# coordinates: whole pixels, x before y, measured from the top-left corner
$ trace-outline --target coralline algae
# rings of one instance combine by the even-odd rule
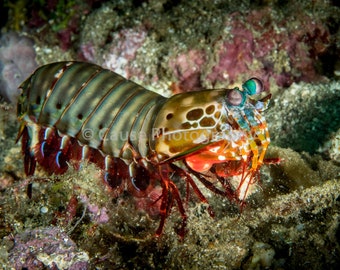
[[[65,232],[64,232],[57,227],[46,227],[31,230],[27,230],[17,235],[12,238],[13,246],[10,250],[8,255],[9,261],[15,269],[62,269],[85,270],[90,268],[88,262],[89,258],[87,253],[79,250],[76,245]],[[12,241],[8,238],[8,242]]]

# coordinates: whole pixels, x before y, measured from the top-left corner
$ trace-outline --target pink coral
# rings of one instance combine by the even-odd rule
[[[187,91],[200,89],[202,84],[200,78],[203,66],[206,61],[206,56],[203,50],[190,50],[189,52],[181,54],[174,59],[169,60],[169,66],[171,70],[173,70],[174,74],[178,80],[178,85],[181,90],[186,92]]]
[[[93,44],[92,42],[88,42],[90,43],[81,44],[80,47],[79,58],[83,60],[91,62],[95,62],[96,58],[96,49]]]
[[[89,269],[88,258],[88,254],[78,249],[75,243],[71,240],[67,234],[57,227],[43,227],[45,228],[29,229],[21,233],[14,236],[13,241],[13,247],[9,252],[9,263],[16,269],[85,269]]]
[[[89,202],[89,198],[85,195],[81,195],[80,198],[82,202],[90,213],[91,220],[97,224],[107,223],[109,221],[109,217],[107,213],[107,211],[108,211],[106,207],[101,207],[93,203],[91,203]]]
[[[290,18],[285,18],[278,21],[274,11],[268,7],[263,9],[250,12],[247,17],[235,12],[226,23],[226,29],[230,29],[231,39],[225,40],[216,48],[219,58],[217,64],[213,66],[212,71],[207,77],[213,84],[219,81],[224,81],[235,82],[240,75],[248,74],[248,76],[258,76],[265,80],[265,85],[268,86],[270,77],[274,78],[278,86],[288,86],[294,81],[302,81],[312,82],[320,79],[315,68],[314,63],[318,58],[326,49],[329,44],[329,33],[326,27],[321,23],[306,15],[301,15],[292,25]]]
[[[142,46],[147,36],[146,30],[142,28],[132,28],[128,29],[124,29],[118,32],[113,34],[112,41],[111,46],[110,44],[109,52],[104,54],[104,61],[103,66],[109,69],[118,73],[127,78],[130,78],[133,71],[129,65],[130,62],[135,58],[137,50]]]
[[[208,80],[213,81],[222,81],[226,79],[232,82],[234,82],[237,76],[245,72],[249,71],[249,66],[253,60],[254,42],[254,38],[252,32],[244,27],[239,22],[235,21],[234,26],[231,32],[233,35],[233,39],[230,41],[224,41],[222,45],[219,50],[219,63],[213,67],[212,71],[207,77]]]

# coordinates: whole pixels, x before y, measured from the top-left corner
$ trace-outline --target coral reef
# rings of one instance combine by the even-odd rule
[[[0,19],[3,25],[0,52],[0,95],[14,103],[18,84],[36,67],[35,58],[39,65],[62,60],[85,60],[109,67],[155,91],[163,94],[215,87],[229,87],[252,76],[258,76],[274,94],[269,110],[265,112],[272,142],[268,150],[267,163],[262,167],[258,191],[253,194],[242,209],[236,204],[217,196],[200,186],[215,213],[212,220],[206,206],[190,195],[185,207],[188,215],[186,236],[181,241],[173,230],[180,224],[180,214],[175,207],[160,238],[153,237],[159,221],[159,189],[152,190],[148,197],[137,198],[125,193],[117,197],[102,181],[97,167],[85,164],[80,172],[71,170],[61,176],[49,176],[38,168],[35,177],[25,178],[20,144],[15,144],[17,126],[15,110],[5,103],[0,103],[0,263],[4,269],[22,268],[43,269],[260,269],[338,269],[340,264],[339,225],[340,171],[339,67],[340,43],[340,8],[332,1],[238,1],[224,0],[208,1],[136,1],[132,0],[116,1],[36,1],[30,2],[19,0],[11,7],[8,0],[0,4],[8,14]],[[176,183],[181,191],[187,190],[185,183]],[[27,187],[32,187],[32,199],[27,196]],[[278,157],[281,163],[270,164],[270,160]],[[20,69],[30,66],[26,74]]]
[[[142,45],[144,42],[147,34],[144,29],[125,29],[113,34],[112,38],[112,42],[108,52],[103,55],[104,60],[103,67],[107,68],[116,72],[127,78],[130,78],[132,73],[129,69],[127,65],[130,61],[134,59],[137,51]]]
[[[271,8],[266,8],[252,11],[247,15],[240,13],[233,14],[228,18],[225,28],[225,35],[220,46],[219,59],[217,65],[212,67],[212,72],[206,77],[214,84],[218,81],[228,81],[232,83],[237,81],[238,77],[244,74],[253,74],[263,79],[267,87],[269,86],[269,78],[274,79],[279,87],[288,86],[293,82],[303,81],[310,82],[320,80],[321,76],[317,74],[315,63],[319,56],[325,52],[330,42],[330,35],[326,26],[316,19],[306,14],[299,16],[294,20],[294,24],[290,24],[291,19],[291,15],[286,16],[277,12]]]
[[[139,81],[143,81],[145,76],[144,67],[138,66],[135,63],[137,52],[146,42],[148,34],[147,28],[143,24],[134,27],[119,29],[117,26],[117,21],[111,19],[119,16],[114,8],[114,4],[110,3],[106,3],[101,9],[95,11],[89,15],[84,24],[84,29],[81,33],[81,42],[78,53],[82,59],[91,62],[96,63],[102,66],[118,73],[124,77],[138,79]],[[94,24],[98,25],[98,22],[103,22],[99,28],[94,31],[93,28]],[[153,80],[158,80],[157,74],[154,74]]]
[[[55,42],[64,50],[70,49],[70,48],[78,37],[78,32],[84,15],[88,14],[92,8],[100,4],[101,0],[87,1],[72,0],[70,1],[43,1],[28,1],[24,0],[10,1],[5,1],[5,6],[8,7],[9,12],[9,17],[8,24],[12,26],[14,31],[19,31],[23,28],[35,29],[39,29],[40,35],[40,40],[47,40]]]
[[[33,45],[33,41],[26,37],[18,35],[17,33],[11,32],[12,33],[2,34],[0,41],[0,95],[5,98],[5,100],[15,104],[19,93],[18,87],[22,81],[26,78],[36,69],[37,65],[35,58],[36,54]]]
[[[81,269],[89,269],[89,265],[88,262],[89,258],[87,253],[78,249],[75,243],[71,240],[67,234],[62,231],[57,227],[44,227],[46,228],[29,229],[13,237],[13,239],[9,239],[6,241],[13,241],[13,245],[10,250],[8,255],[9,263],[16,269],[46,269],[45,267],[52,269],[70,269],[74,270]]]
[[[193,90],[212,85],[219,85],[243,81],[252,76],[257,76],[263,79],[266,87],[273,86],[285,87],[300,81],[313,82],[325,79],[319,72],[323,65],[321,60],[324,55],[332,54],[331,35],[327,25],[304,10],[300,8],[290,14],[270,7],[253,10],[248,13],[242,11],[233,13],[218,25],[211,26],[209,38],[202,38],[201,42],[192,46],[189,39],[186,44],[183,40],[175,40],[174,28],[167,29],[168,33],[157,33],[155,27],[162,25],[152,17],[141,25],[131,29],[117,30],[117,25],[111,25],[114,34],[109,33],[110,24],[97,32],[89,31],[85,33],[93,33],[99,40],[93,40],[83,35],[81,50],[82,54],[88,59],[102,65],[111,66],[113,70],[119,71],[122,62],[125,68],[121,72],[129,77],[138,78],[145,83],[145,71],[152,80],[147,81],[149,85],[165,76],[159,76],[160,69],[152,66],[158,64],[147,62],[148,69],[144,71],[144,78],[140,71],[144,68],[145,58],[154,57],[161,57],[164,61],[165,74],[176,83],[179,91]],[[85,25],[87,30],[96,21],[101,21],[99,13],[106,18],[110,15],[119,16],[111,10],[106,5],[102,12],[96,11],[94,16],[90,15]],[[134,45],[133,53],[124,55],[127,39]],[[168,42],[173,45],[168,48],[165,43],[158,43],[155,39],[171,39],[167,36],[174,38]],[[199,29],[185,30],[192,35],[201,35],[202,23]],[[114,37],[120,37],[121,41],[114,41],[106,45],[104,41],[105,36],[111,40]],[[114,64],[107,65],[107,59],[114,59]],[[212,31],[213,27],[220,30],[218,33]],[[105,55],[104,63],[99,55]],[[162,88],[162,84],[156,85],[157,88]],[[152,55],[145,56],[145,52]],[[157,73],[149,74],[153,70]],[[323,68],[328,70],[328,65]],[[297,12],[303,13],[297,16]],[[215,20],[221,20],[218,16]]]
[[[200,77],[202,72],[202,68],[206,61],[206,56],[204,52],[196,50],[192,50],[188,52],[180,54],[180,55],[173,59],[171,58],[169,62],[169,68],[174,71],[174,74],[177,79],[178,83],[178,87],[183,91],[188,91],[193,90],[202,89],[201,81]]]
[[[177,91],[186,91],[214,85],[218,86],[243,81],[254,75],[263,78],[266,87],[285,87],[299,81],[314,82],[324,79],[323,73],[329,75],[337,63],[333,58],[338,52],[335,33],[336,29],[336,10],[331,6],[318,7],[320,17],[308,11],[309,5],[300,5],[291,3],[283,10],[274,5],[251,9],[245,0],[236,13],[231,3],[225,4],[229,9],[224,10],[214,6],[207,7],[202,3],[202,7],[191,4],[173,7],[172,11],[177,17],[184,18],[174,25],[172,14],[164,10],[165,3],[156,5],[152,3],[139,5],[128,1],[123,6],[119,3],[101,1],[86,3],[71,2],[68,6],[52,4],[47,8],[39,7],[31,10],[41,10],[39,18],[51,16],[55,20],[48,22],[44,18],[43,23],[27,23],[30,28],[45,32],[44,39],[37,47],[59,44],[60,52],[53,50],[49,55],[56,53],[54,58],[59,59],[65,51],[69,54],[69,58],[86,60],[109,68],[129,78],[136,79],[163,92],[164,86],[174,82],[178,86]],[[185,13],[186,9],[208,9],[208,14],[192,16]],[[152,16],[152,10],[162,11],[164,16]],[[187,26],[185,20],[187,15],[191,21],[190,29]],[[60,12],[66,8],[70,10],[67,16]],[[89,13],[89,9],[94,6],[101,7]],[[50,59],[41,59],[40,63],[48,63]],[[127,8],[131,8],[129,13],[120,12]],[[40,58],[45,49],[39,51]],[[74,11],[80,9],[79,13]]]

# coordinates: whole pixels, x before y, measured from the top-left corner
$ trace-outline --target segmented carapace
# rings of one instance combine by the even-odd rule
[[[261,113],[267,106],[270,94],[262,98],[254,99],[264,93],[261,81],[255,78],[246,81],[241,88],[205,90],[178,94],[168,98],[164,97],[97,65],[80,62],[58,62],[39,67],[20,87],[22,91],[18,104],[18,117],[22,124],[17,138],[22,137],[25,171],[27,175],[33,175],[37,162],[48,172],[58,174],[64,173],[72,163],[75,167],[82,161],[89,161],[98,165],[103,171],[104,180],[112,190],[118,192],[127,187],[132,194],[138,193],[140,197],[156,186],[161,186],[162,192],[159,198],[161,222],[155,234],[160,235],[172,207],[176,203],[182,218],[182,226],[179,233],[183,235],[187,217],[176,181],[183,179],[194,192],[203,203],[208,201],[195,183],[199,181],[212,192],[243,203],[249,192],[249,187],[258,180],[258,171],[262,164],[270,140],[266,122]]]

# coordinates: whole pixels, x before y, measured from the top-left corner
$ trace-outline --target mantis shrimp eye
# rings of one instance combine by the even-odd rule
[[[239,90],[238,88],[235,88],[231,90],[227,93],[227,101],[228,105],[235,106],[241,106],[243,105],[245,101],[245,97],[244,93]]]
[[[264,91],[262,81],[256,78],[252,78],[248,80],[242,85],[243,90],[249,95],[259,94]]]

